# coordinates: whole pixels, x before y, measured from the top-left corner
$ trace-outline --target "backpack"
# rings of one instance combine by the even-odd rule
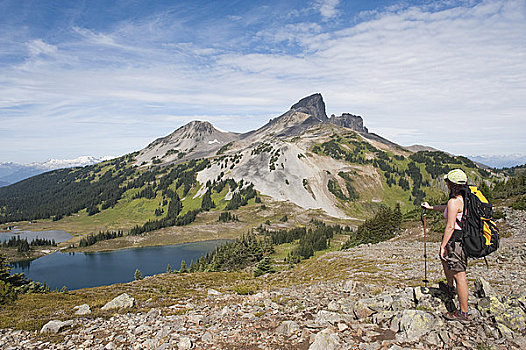
[[[495,223],[492,219],[493,213],[493,207],[478,188],[474,186],[467,186],[463,192],[464,202],[464,210],[461,222],[457,221],[462,228],[463,234],[462,242],[465,253],[468,257],[477,258],[481,258],[497,250],[499,246],[499,231]]]

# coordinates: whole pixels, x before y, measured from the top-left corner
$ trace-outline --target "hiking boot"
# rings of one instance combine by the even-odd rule
[[[456,296],[456,291],[455,287],[451,287],[449,286],[445,283],[441,281],[439,283],[439,290],[440,290],[445,293],[448,297],[452,299],[453,298]]]
[[[464,324],[466,324],[470,322],[471,321],[469,315],[465,314],[463,314],[460,310],[456,309],[457,310],[451,311],[443,315],[446,320],[451,321],[458,321]]]

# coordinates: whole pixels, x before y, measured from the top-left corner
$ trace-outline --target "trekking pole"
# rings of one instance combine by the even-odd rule
[[[425,277],[423,281],[425,284],[425,288],[427,288],[427,283],[429,282],[427,278],[427,256],[426,237],[426,208],[422,207],[421,216],[421,220],[423,224],[424,236],[424,251],[425,271]]]

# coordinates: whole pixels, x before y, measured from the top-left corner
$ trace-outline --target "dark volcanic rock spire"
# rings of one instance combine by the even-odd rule
[[[322,96],[319,92],[310,96],[306,97],[302,99],[291,107],[291,109],[296,111],[305,113],[310,115],[314,117],[323,122],[327,122],[328,118],[326,114],[325,104]]]
[[[329,118],[329,122],[336,125],[341,126],[352,129],[356,131],[361,132],[368,133],[368,129],[363,125],[363,117],[359,116],[348,113],[343,113],[342,115],[337,117],[333,115]]]

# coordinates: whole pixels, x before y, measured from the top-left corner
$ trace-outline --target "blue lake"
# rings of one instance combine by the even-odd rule
[[[0,232],[0,242],[6,241],[13,237],[19,236],[21,240],[25,238],[30,242],[36,238],[46,239],[53,240],[57,243],[63,242],[68,240],[73,236],[62,230],[37,231],[26,231],[15,229],[7,232]]]
[[[182,259],[189,265],[191,260],[195,261],[218,246],[228,242],[228,240],[213,240],[209,241],[172,245],[127,249],[106,252],[88,253],[66,253],[58,252],[30,261],[13,263],[12,273],[22,272],[32,280],[46,283],[52,290],[60,289],[64,286],[71,290],[133,281],[136,268],[140,270],[143,276],[153,275],[165,272],[169,263],[173,269],[179,269]]]

